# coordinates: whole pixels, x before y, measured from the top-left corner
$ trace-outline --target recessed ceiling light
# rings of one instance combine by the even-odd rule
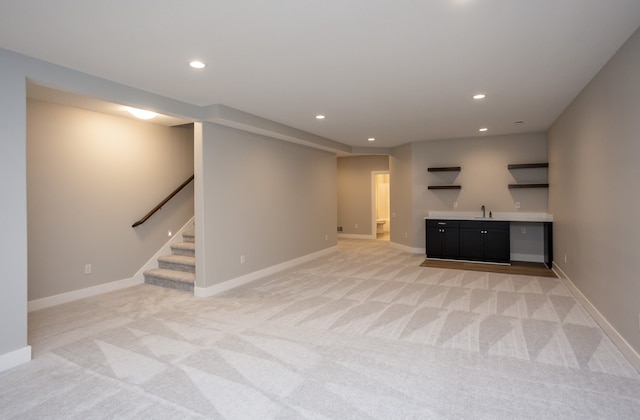
[[[474,99],[478,100],[486,98],[486,95],[484,94],[477,94],[473,96],[473,100]]]
[[[375,138],[371,138],[373,137],[367,139],[369,140],[367,141],[371,142],[375,141]]]
[[[137,118],[145,120],[148,120],[153,118],[159,114],[156,113],[151,111],[140,109],[135,108],[127,107],[127,111],[131,114]]]
[[[316,115],[315,118],[319,120],[325,119],[325,116],[323,115]]]
[[[206,67],[206,64],[201,61],[197,60],[194,60],[189,63],[190,68],[191,67],[197,69],[202,69]]]
[[[484,128],[480,128],[479,130],[480,132],[484,132],[488,131],[488,128],[482,127]]]

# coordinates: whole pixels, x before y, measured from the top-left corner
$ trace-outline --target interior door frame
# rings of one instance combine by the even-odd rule
[[[376,186],[376,175],[381,174],[390,174],[389,170],[379,170],[375,171],[371,171],[371,211],[372,231],[371,229],[373,239],[377,239],[376,208],[376,198],[377,200],[375,184]],[[391,219],[389,216],[389,232],[391,232]]]

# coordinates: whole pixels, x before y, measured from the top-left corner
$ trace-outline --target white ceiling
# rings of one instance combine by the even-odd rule
[[[414,141],[546,130],[579,92],[640,25],[640,0],[392,0],[172,0],[0,0],[0,47],[198,106],[222,104],[353,146],[388,147]],[[209,67],[198,72],[186,66],[193,57],[205,61]],[[480,104],[470,98],[477,91],[488,95]],[[318,112],[328,116],[323,122],[313,118]],[[490,128],[485,135],[477,131],[482,125]],[[367,142],[368,137],[376,137],[376,143]]]

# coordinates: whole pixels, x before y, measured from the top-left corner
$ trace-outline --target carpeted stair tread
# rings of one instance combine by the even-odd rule
[[[176,255],[195,256],[195,242],[180,242],[170,246],[172,254]]]
[[[162,287],[185,291],[193,293],[195,282],[195,273],[157,268],[144,271],[145,283]]]
[[[171,255],[166,255],[158,257],[158,262],[164,262],[168,263],[188,265],[195,266],[195,256],[180,255],[170,254]]]
[[[169,280],[193,284],[196,278],[195,273],[179,271],[165,269],[159,268],[147,270],[144,273],[145,276],[152,277]]]
[[[144,272],[145,283],[164,287],[193,292],[195,283],[195,229],[188,229],[182,233],[183,242],[174,243],[170,245],[171,254],[158,257],[157,260],[159,268],[151,269]]]
[[[195,256],[177,255],[172,254],[159,257],[157,260],[160,268],[181,271],[191,272],[195,272],[195,265],[196,263]]]
[[[195,241],[195,229],[187,229],[189,230],[185,230],[182,235],[185,242],[189,242],[194,243]]]

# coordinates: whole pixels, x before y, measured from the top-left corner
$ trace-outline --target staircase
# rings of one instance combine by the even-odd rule
[[[152,269],[144,271],[145,283],[181,290],[193,292],[195,281],[195,231],[192,229],[183,232],[183,242],[176,243],[171,246],[171,254],[159,257],[158,262],[159,268]]]

